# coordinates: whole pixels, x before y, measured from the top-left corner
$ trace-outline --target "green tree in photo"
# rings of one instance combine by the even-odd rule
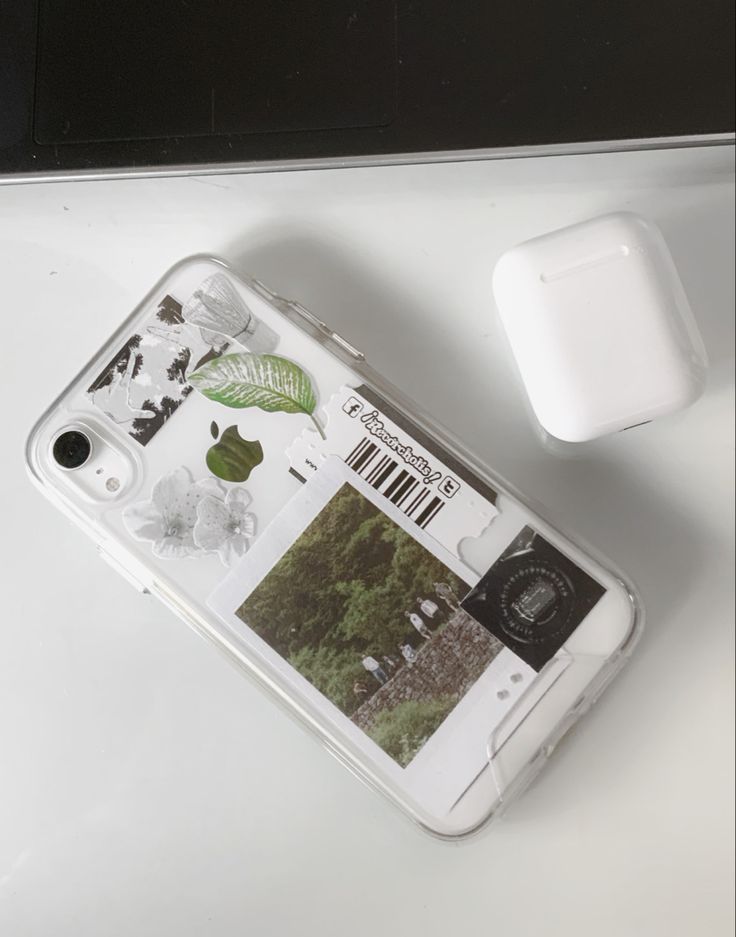
[[[324,695],[344,712],[354,710],[364,698],[356,696],[354,689],[356,683],[361,683],[367,687],[367,694],[375,690],[378,684],[371,685],[372,680],[363,667],[360,658],[351,650],[339,650],[321,645],[318,649],[303,648],[292,655],[289,663],[313,684]]]
[[[453,694],[430,701],[409,700],[378,714],[369,735],[382,749],[404,767],[410,762],[416,753],[432,735],[456,705],[458,699]]]

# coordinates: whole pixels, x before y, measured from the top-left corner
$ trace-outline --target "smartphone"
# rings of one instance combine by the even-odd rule
[[[222,260],[200,255],[180,262],[159,283],[38,421],[27,443],[30,476],[45,494],[96,542],[101,556],[142,592],[154,595],[251,675],[314,733],[334,756],[424,828],[442,837],[457,838],[478,830],[530,782],[560,738],[593,701],[627,658],[641,629],[642,611],[632,586],[611,565],[556,529],[431,418],[369,367],[362,353],[301,305],[277,296],[256,279],[238,275]]]

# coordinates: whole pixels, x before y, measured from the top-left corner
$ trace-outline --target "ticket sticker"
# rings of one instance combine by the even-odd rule
[[[378,493],[402,512],[407,518],[459,557],[459,543],[465,538],[479,536],[499,512],[492,500],[496,496],[488,489],[481,494],[482,483],[472,484],[464,467],[447,464],[455,460],[448,454],[445,461],[436,454],[438,447],[427,437],[420,443],[415,432],[401,426],[380,407],[354,388],[344,386],[330,398],[324,409],[326,424],[325,440],[312,430],[305,430],[287,450],[292,472],[304,481],[320,468],[330,456],[337,455]]]

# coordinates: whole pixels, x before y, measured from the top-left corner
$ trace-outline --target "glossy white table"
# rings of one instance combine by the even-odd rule
[[[326,172],[0,187],[2,458],[0,465],[0,933],[6,937],[288,937],[495,935],[562,937],[725,937],[732,932],[732,704],[733,151],[718,149]],[[516,485],[548,505],[553,516],[605,551],[638,581],[648,609],[648,631],[628,668],[554,757],[546,772],[500,823],[460,849],[432,841],[354,780],[205,643],[150,598],[140,595],[98,560],[92,545],[38,495],[23,474],[23,442],[33,420],[171,263],[198,250],[220,254],[312,309],[365,351],[376,367],[426,405]],[[503,248],[545,230],[618,208],[637,210],[659,222],[670,244],[713,359],[709,392],[688,412],[586,447],[575,459],[556,457],[539,446],[499,335],[490,295],[490,270]]]

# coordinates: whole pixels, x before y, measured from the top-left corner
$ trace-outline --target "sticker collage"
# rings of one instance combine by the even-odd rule
[[[360,381],[321,388],[318,374],[277,352],[281,336],[255,315],[226,273],[209,275],[183,304],[168,294],[86,391],[92,403],[145,450],[193,392],[218,405],[219,418],[210,422],[200,476],[184,465],[175,465],[153,484],[148,499],[126,506],[121,517],[131,538],[149,544],[156,559],[181,561],[215,553],[228,571],[207,602],[212,610],[234,628],[245,626],[403,768],[409,764],[499,655],[512,652],[518,665],[508,670],[509,687],[498,689],[498,699],[513,701],[517,683],[534,677],[557,652],[604,593],[604,588],[531,528],[523,528],[483,576],[468,568],[458,550],[462,538],[478,538],[499,513],[497,493],[403,414]],[[286,448],[290,476],[302,483],[262,530],[246,482],[266,469],[271,441],[266,433],[253,440],[241,435],[238,410],[293,416],[291,442]]]

